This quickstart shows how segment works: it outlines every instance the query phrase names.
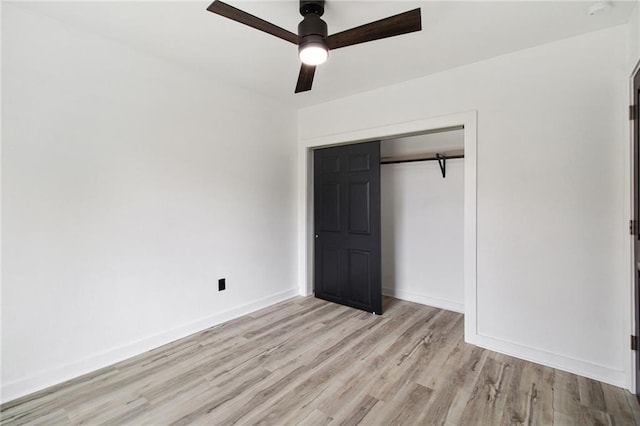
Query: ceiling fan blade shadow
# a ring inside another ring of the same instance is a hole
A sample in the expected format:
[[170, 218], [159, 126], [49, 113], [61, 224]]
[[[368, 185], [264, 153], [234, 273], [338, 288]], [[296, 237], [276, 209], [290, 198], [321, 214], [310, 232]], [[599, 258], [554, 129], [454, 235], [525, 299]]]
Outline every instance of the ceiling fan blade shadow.
[[209, 11], [235, 21], [285, 40], [297, 45], [299, 40], [298, 35], [248, 13], [238, 9], [223, 2], [216, 0], [206, 9]]
[[302, 63], [297, 83], [295, 90], [295, 93], [303, 92], [311, 90], [314, 76], [316, 68], [316, 66], [303, 64]]
[[331, 35], [327, 39], [329, 49], [335, 49], [375, 40], [396, 36], [421, 30], [421, 15], [420, 8], [412, 10], [360, 26]]

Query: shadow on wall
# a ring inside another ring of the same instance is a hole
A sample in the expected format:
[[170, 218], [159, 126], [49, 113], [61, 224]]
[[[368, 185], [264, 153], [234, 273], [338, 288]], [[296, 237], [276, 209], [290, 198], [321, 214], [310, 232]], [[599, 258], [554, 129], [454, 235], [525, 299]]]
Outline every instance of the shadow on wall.
[[382, 245], [381, 249], [382, 261], [382, 284], [383, 290], [396, 290], [396, 248], [400, 242], [397, 239], [396, 227], [397, 223], [396, 208], [398, 200], [397, 195], [388, 178], [388, 166], [381, 166], [381, 233]]

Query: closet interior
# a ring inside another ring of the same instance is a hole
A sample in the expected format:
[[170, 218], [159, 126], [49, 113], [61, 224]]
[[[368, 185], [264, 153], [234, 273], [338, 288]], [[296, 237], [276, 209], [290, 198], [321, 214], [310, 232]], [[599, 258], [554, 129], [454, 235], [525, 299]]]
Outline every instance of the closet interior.
[[383, 293], [395, 297], [459, 312], [464, 312], [464, 130], [460, 128], [449, 128], [413, 136], [389, 139], [381, 141], [381, 209], [382, 231], [382, 279]]

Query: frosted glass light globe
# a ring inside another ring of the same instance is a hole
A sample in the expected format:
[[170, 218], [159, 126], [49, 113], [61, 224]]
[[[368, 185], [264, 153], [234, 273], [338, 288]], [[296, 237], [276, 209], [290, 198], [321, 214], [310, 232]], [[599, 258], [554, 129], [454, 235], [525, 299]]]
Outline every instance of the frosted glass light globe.
[[328, 51], [322, 46], [315, 44], [310, 44], [302, 49], [299, 53], [300, 60], [305, 64], [310, 65], [318, 65], [323, 63], [327, 60], [328, 56]]

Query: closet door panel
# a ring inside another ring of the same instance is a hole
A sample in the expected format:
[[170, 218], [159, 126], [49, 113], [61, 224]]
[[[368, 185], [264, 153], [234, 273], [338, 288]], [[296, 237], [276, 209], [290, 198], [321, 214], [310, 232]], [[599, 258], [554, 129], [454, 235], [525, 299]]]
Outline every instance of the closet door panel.
[[380, 185], [380, 147], [378, 141], [314, 150], [314, 289], [317, 297], [372, 312], [382, 314], [381, 278]]

